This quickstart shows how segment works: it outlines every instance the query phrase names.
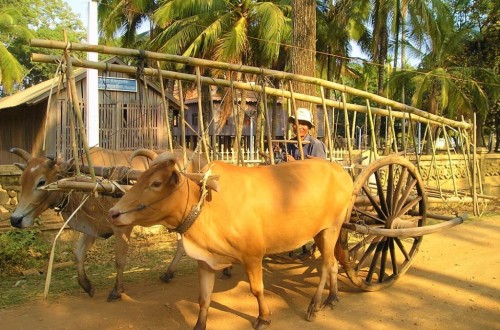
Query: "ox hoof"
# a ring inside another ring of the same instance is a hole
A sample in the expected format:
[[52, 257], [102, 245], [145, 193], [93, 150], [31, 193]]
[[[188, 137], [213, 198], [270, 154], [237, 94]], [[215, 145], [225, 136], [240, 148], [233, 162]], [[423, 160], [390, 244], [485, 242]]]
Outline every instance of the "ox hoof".
[[271, 320], [265, 320], [263, 319], [259, 316], [253, 324], [253, 328], [257, 330], [263, 329], [269, 326], [271, 322]]
[[95, 296], [94, 295], [94, 289], [91, 283], [87, 278], [86, 280], [78, 281], [79, 284], [86, 293], [91, 297]]
[[173, 273], [169, 273], [167, 272], [161, 275], [160, 276], [160, 280], [165, 283], [169, 283], [173, 279], [174, 275]]
[[312, 301], [308, 309], [306, 319], [311, 322], [314, 321], [317, 315], [316, 313], [320, 310], [319, 309], [315, 307], [315, 305]]
[[339, 298], [338, 295], [329, 295], [325, 301], [323, 303], [321, 307], [321, 309], [328, 307], [331, 309], [333, 309], [334, 305], [334, 302], [339, 302]]
[[114, 291], [112, 291], [108, 296], [107, 300], [108, 302], [112, 302], [121, 300], [122, 296], [121, 293], [118, 293]]

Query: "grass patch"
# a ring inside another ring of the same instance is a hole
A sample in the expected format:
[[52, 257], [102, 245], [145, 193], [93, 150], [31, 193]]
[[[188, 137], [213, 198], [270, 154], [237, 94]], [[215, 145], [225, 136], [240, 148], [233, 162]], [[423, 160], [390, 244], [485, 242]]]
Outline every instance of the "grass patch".
[[[14, 263], [12, 258], [3, 260], [2, 251], [0, 250], [0, 265], [4, 264], [0, 271], [0, 310], [13, 306], [23, 304], [42, 299], [44, 290], [46, 274], [22, 276], [22, 271], [34, 268], [42, 268], [47, 265], [55, 232], [46, 233], [34, 232], [27, 235], [28, 230], [20, 231], [16, 230], [29, 238], [30, 247], [24, 252], [23, 258], [15, 259], [19, 261]], [[140, 232], [134, 232], [131, 239], [124, 276], [125, 288], [131, 283], [159, 281], [159, 275], [166, 270], [176, 251], [177, 243], [176, 236], [161, 229], [157, 234], [144, 234]], [[97, 240], [93, 248], [87, 253], [86, 271], [95, 288], [96, 292], [104, 291], [109, 293], [114, 285], [115, 276], [114, 259], [114, 236], [106, 240]], [[77, 283], [77, 275], [75, 266], [53, 270], [49, 294], [50, 300], [65, 295], [75, 295], [84, 292]], [[66, 237], [61, 237], [56, 244], [55, 262], [74, 261], [73, 251], [78, 235], [74, 232], [68, 229]], [[176, 272], [176, 276], [181, 276], [195, 272], [197, 262], [185, 256], [180, 262]], [[16, 234], [7, 234], [10, 245], [14, 244], [11, 238], [19, 239]], [[18, 251], [27, 246], [19, 244]]]

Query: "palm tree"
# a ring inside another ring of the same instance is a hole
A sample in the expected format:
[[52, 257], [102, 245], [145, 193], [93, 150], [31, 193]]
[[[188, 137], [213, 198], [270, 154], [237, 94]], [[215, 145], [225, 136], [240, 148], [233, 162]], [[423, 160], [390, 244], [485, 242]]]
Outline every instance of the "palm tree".
[[[197, 57], [232, 63], [271, 67], [278, 62], [282, 42], [286, 35], [290, 23], [285, 14], [289, 7], [269, 1], [237, 0], [218, 0], [202, 2], [194, 0], [173, 0], [164, 3], [155, 13], [153, 19], [161, 30], [152, 41], [153, 50], [186, 56]], [[233, 102], [232, 93], [227, 93], [225, 112], [221, 112], [222, 122], [231, 115]], [[245, 112], [240, 111], [237, 117], [237, 127], [242, 127]], [[241, 138], [241, 132], [237, 132], [235, 143], [235, 151]], [[241, 97], [242, 103], [239, 108], [246, 109], [244, 93]], [[217, 75], [221, 72], [204, 72], [208, 74]], [[240, 79], [243, 77], [233, 77], [233, 79]]]
[[362, 2], [358, 2], [354, 3], [350, 0], [343, 0], [338, 2], [324, 1], [319, 1], [317, 11], [317, 52], [318, 70], [321, 76], [328, 80], [335, 81], [340, 81], [342, 76], [348, 76], [352, 77], [354, 73], [348, 66], [348, 60], [351, 49], [351, 40], [356, 40], [364, 33], [366, 28], [363, 23], [369, 12], [369, 6]]
[[20, 19], [21, 15], [20, 12], [13, 8], [5, 7], [0, 10], [0, 33], [1, 37], [0, 48], [0, 83], [4, 89], [1, 94], [11, 92], [15, 84], [22, 81], [24, 72], [24, 68], [8, 50], [9, 43], [12, 39], [12, 37], [28, 39], [33, 35], [24, 27], [16, 24]]
[[289, 23], [283, 11], [287, 8], [270, 1], [235, 0], [218, 0], [203, 2], [192, 0], [173, 0], [164, 3], [155, 13], [153, 17], [155, 22], [162, 30], [155, 38], [152, 43], [157, 50], [169, 53], [210, 59], [220, 61], [268, 66], [272, 66], [278, 59], [280, 45], [284, 36]]
[[[99, 2], [98, 11], [98, 16], [100, 31], [103, 41], [107, 44], [115, 43], [123, 47], [138, 48], [143, 46], [154, 33], [154, 26], [151, 19], [154, 12], [158, 7], [158, 1], [138, 0], [103, 0]], [[138, 32], [145, 24], [149, 24], [149, 31], [142, 33]]]
[[470, 118], [473, 113], [477, 113], [479, 117], [478, 123], [482, 122], [488, 111], [488, 101], [486, 87], [498, 85], [498, 78], [492, 70], [474, 66], [467, 66], [460, 54], [462, 54], [464, 45], [470, 38], [471, 30], [467, 29], [457, 30], [453, 24], [453, 18], [449, 12], [440, 11], [437, 18], [439, 33], [429, 34], [429, 51], [424, 57], [418, 69], [400, 71], [392, 75], [389, 81], [389, 89], [392, 95], [400, 92], [400, 87], [411, 82], [414, 89], [411, 102], [413, 106], [422, 108], [432, 114], [445, 116], [449, 118], [459, 118], [463, 116]]

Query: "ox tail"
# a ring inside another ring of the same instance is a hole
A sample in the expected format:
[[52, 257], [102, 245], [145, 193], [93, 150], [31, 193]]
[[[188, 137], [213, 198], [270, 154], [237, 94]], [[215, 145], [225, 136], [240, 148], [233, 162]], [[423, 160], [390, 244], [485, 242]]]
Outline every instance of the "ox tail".
[[355, 267], [354, 263], [350, 262], [347, 257], [348, 255], [348, 250], [343, 248], [339, 238], [335, 246], [335, 256], [342, 267], [346, 274], [349, 279], [355, 286], [364, 290], [368, 290], [368, 286], [358, 275], [354, 267]]
[[[342, 231], [346, 229], [342, 229], [336, 243], [334, 250], [335, 257], [346, 273], [348, 277], [354, 285], [364, 290], [366, 290], [368, 286], [366, 284], [358, 275], [355, 269], [355, 264], [349, 260], [348, 256], [349, 256], [348, 246], [343, 246], [341, 237], [345, 234]], [[345, 223], [349, 223], [352, 210], [353, 203], [351, 203], [351, 206], [347, 207], [345, 216], [344, 221]]]

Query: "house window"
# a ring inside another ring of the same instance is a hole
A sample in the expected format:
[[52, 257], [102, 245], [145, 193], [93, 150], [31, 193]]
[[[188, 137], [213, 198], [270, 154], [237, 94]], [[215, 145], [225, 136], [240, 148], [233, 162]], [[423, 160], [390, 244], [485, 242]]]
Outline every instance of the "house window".
[[196, 113], [197, 114], [192, 114], [191, 117], [191, 124], [194, 126], [192, 127], [197, 127], [198, 125], [198, 114]]

